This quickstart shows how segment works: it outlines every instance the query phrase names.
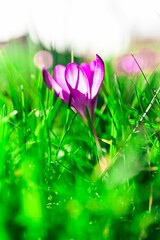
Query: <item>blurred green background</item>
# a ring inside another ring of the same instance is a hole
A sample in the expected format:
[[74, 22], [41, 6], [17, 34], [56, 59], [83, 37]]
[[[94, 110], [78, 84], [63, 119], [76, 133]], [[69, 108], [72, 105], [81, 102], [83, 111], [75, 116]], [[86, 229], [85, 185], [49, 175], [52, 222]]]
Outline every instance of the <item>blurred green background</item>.
[[[96, 161], [97, 151], [93, 137], [89, 129], [82, 119], [71, 110], [62, 102], [54, 96], [54, 92], [47, 89], [43, 82], [41, 71], [34, 63], [35, 54], [41, 50], [45, 50], [42, 45], [34, 45], [29, 38], [10, 42], [1, 46], [0, 53], [0, 240], [48, 240], [52, 239], [65, 240], [106, 239], [111, 240], [160, 239], [160, 172], [159, 168], [160, 162], [160, 122], [159, 93], [155, 94], [159, 87], [159, 79], [160, 73], [158, 68], [144, 77], [142, 71], [139, 75], [119, 73], [116, 68], [112, 59], [105, 62], [105, 76], [103, 85], [99, 95], [97, 108], [95, 112], [95, 125], [101, 148], [100, 165]], [[67, 64], [71, 58], [71, 52], [59, 53], [51, 49], [53, 61], [49, 69], [50, 73], [56, 64]], [[87, 59], [75, 57], [75, 62], [80, 63]], [[150, 111], [146, 112], [148, 106]]]

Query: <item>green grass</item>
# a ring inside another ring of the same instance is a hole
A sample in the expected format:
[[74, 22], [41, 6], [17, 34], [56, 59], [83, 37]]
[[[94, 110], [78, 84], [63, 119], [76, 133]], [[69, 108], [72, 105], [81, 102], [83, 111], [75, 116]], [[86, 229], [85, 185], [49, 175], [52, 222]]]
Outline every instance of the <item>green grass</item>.
[[[0, 51], [0, 240], [48, 240], [52, 239], [63, 240], [83, 240], [88, 239], [127, 240], [160, 239], [160, 113], [159, 93], [155, 94], [160, 86], [159, 82], [160, 74], [158, 70], [147, 77], [147, 82], [142, 73], [137, 77], [117, 74], [110, 61], [105, 63], [105, 76], [103, 85], [99, 95], [97, 108], [95, 114], [95, 126], [101, 148], [100, 159], [100, 166], [97, 162], [97, 151], [92, 133], [79, 115], [68, 109], [67, 105], [55, 97], [53, 91], [49, 91], [43, 83], [41, 71], [34, 66], [33, 57], [38, 48], [29, 42], [23, 43], [7, 44], [4, 49]], [[60, 54], [53, 52], [55, 57], [54, 66], [58, 63], [66, 64], [71, 57], [67, 54]], [[81, 63], [81, 58], [75, 60]]]

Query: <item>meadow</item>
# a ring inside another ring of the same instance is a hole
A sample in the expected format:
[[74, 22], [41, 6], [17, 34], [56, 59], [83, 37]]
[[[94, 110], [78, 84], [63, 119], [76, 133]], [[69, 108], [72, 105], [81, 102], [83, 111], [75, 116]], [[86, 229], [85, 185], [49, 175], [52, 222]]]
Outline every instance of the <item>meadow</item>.
[[[118, 74], [112, 61], [105, 61], [105, 74], [103, 84], [99, 92], [97, 106], [95, 111], [94, 124], [97, 134], [98, 148], [90, 123], [86, 124], [82, 117], [71, 109], [68, 105], [55, 96], [54, 92], [47, 89], [43, 81], [41, 70], [35, 66], [33, 59], [36, 52], [42, 49], [42, 46], [36, 46], [28, 40], [25, 44], [20, 42], [8, 43], [0, 49], [0, 240], [83, 240], [87, 239], [98, 240], [144, 240], [160, 240], [160, 106], [160, 72], [158, 68], [149, 74], [142, 71], [138, 74]], [[71, 55], [69, 51], [62, 54], [51, 49], [54, 59], [54, 63], [50, 70], [50, 74], [57, 63], [65, 65], [71, 61]], [[75, 62], [79, 64], [87, 60], [74, 57]]]

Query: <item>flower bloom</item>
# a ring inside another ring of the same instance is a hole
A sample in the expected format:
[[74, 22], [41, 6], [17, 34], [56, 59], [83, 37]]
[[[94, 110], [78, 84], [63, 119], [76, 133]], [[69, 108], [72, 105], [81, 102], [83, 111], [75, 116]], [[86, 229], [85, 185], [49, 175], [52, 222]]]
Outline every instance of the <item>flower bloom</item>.
[[104, 64], [102, 59], [96, 54], [96, 59], [88, 63], [83, 63], [79, 66], [77, 63], [73, 62], [74, 63], [69, 63], [66, 67], [62, 65], [57, 65], [54, 69], [54, 77], [51, 76], [43, 66], [42, 72], [43, 74], [43, 79], [46, 85], [50, 90], [54, 89], [56, 96], [60, 98], [63, 101], [69, 104], [84, 118], [86, 118], [86, 109], [87, 107], [92, 121], [94, 116], [94, 110], [96, 106], [97, 100], [97, 96], [103, 81], [104, 75]]

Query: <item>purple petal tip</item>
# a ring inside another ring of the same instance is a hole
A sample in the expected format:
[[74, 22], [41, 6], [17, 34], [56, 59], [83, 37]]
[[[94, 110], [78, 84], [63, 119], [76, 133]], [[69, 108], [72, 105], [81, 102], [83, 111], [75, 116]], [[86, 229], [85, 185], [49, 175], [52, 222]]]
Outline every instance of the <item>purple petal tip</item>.
[[42, 70], [43, 79], [47, 87], [51, 90], [53, 87], [53, 80], [52, 76], [48, 73], [45, 67], [43, 67]]

